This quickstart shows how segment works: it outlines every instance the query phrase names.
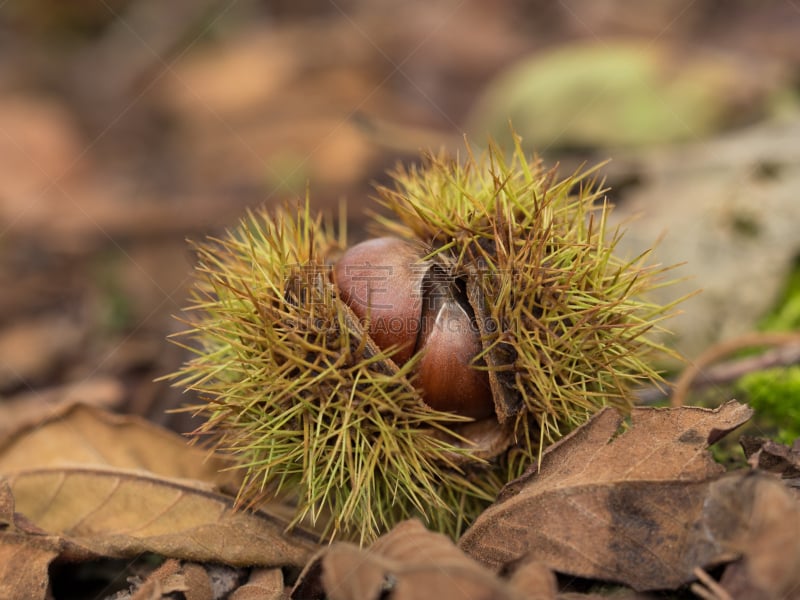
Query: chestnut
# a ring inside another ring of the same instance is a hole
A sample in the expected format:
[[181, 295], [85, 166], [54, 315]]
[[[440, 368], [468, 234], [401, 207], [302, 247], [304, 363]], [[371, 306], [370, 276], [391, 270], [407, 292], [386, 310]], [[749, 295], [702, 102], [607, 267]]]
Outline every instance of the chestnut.
[[421, 321], [421, 329], [417, 344], [418, 350], [422, 352], [418, 369], [418, 384], [421, 388], [425, 402], [434, 409], [445, 411], [451, 411], [477, 420], [491, 416], [495, 412], [487, 371], [476, 368], [486, 364], [481, 361], [474, 361], [481, 350], [480, 336], [473, 318], [471, 309], [465, 301], [458, 300], [453, 288], [437, 289], [426, 296]]
[[401, 366], [417, 352], [421, 353], [415, 375], [425, 403], [437, 410], [452, 412], [477, 419], [493, 415], [493, 403], [487, 371], [475, 369], [474, 360], [481, 350], [480, 339], [471, 310], [463, 294], [453, 282], [448, 281], [443, 269], [431, 262], [423, 260], [424, 250], [399, 238], [383, 237], [362, 242], [348, 249], [334, 266], [333, 277], [341, 298], [359, 319], [366, 323], [368, 334], [382, 350], [397, 349], [390, 357]]
[[399, 365], [406, 363], [414, 353], [419, 329], [419, 321], [422, 309], [422, 283], [430, 263], [421, 260], [422, 255], [417, 246], [398, 238], [382, 237], [365, 241], [348, 248], [333, 267], [333, 278], [341, 298], [362, 322], [367, 324], [367, 332], [380, 349], [387, 350], [393, 347], [398, 349], [390, 357]]

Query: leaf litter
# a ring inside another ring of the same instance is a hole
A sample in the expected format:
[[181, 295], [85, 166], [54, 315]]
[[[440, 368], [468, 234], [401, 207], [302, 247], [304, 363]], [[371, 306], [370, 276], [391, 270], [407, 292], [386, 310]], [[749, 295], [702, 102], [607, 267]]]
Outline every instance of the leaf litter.
[[[473, 559], [462, 553], [445, 535], [428, 531], [418, 519], [403, 521], [365, 550], [353, 544], [340, 541], [322, 550], [309, 562], [292, 592], [292, 598], [343, 600], [369, 600], [387, 597], [396, 600], [409, 600], [422, 597], [445, 599], [454, 598], [474, 600], [488, 598], [503, 600], [519, 600], [535, 597], [516, 587], [515, 581], [532, 582], [530, 577], [503, 581]], [[547, 571], [536, 587], [547, 588], [545, 596], [536, 591], [542, 599], [555, 597], [555, 578]]]
[[701, 598], [800, 598], [800, 509], [797, 498], [798, 450], [767, 440], [742, 440], [751, 468], [728, 472], [713, 459], [708, 447], [749, 419], [752, 410], [733, 400], [713, 410], [693, 407], [634, 409], [628, 422], [617, 410], [605, 409], [544, 452], [541, 460], [508, 486], [457, 542], [427, 530], [421, 521], [404, 521], [366, 548], [342, 540], [323, 547], [304, 529], [286, 530], [287, 521], [268, 505], [257, 511], [238, 511], [226, 485], [225, 460], [188, 445], [180, 437], [145, 421], [78, 404], [61, 408], [38, 425], [19, 428], [0, 443], [0, 597], [46, 598], [53, 565], [112, 557], [159, 556], [168, 561], [140, 581], [131, 598], [166, 598], [170, 592], [198, 598], [222, 598], [222, 592], [208, 592], [210, 564], [233, 567], [235, 598], [405, 599], [410, 598], [499, 598], [512, 600], [601, 597], [570, 591], [561, 584], [571, 578], [604, 584], [627, 598], [645, 598], [646, 591], [691, 590]]
[[[538, 559], [557, 572], [589, 579], [621, 583], [638, 591], [676, 589], [696, 579], [696, 568], [709, 568], [731, 562], [760, 570], [762, 562], [781, 572], [761, 582], [779, 595], [800, 585], [796, 570], [797, 536], [800, 531], [796, 502], [788, 488], [773, 476], [758, 470], [725, 473], [722, 466], [714, 462], [706, 447], [748, 420], [752, 412], [747, 406], [731, 401], [715, 410], [687, 407], [668, 409], [638, 408], [633, 410], [630, 428], [619, 434], [622, 416], [610, 410], [601, 411], [585, 425], [545, 451], [540, 464], [506, 487], [495, 504], [483, 513], [461, 539], [459, 545], [468, 554], [498, 572], [522, 559]], [[784, 525], [793, 539], [777, 552], [769, 542], [758, 548], [758, 540], [772, 537], [770, 514], [786, 515]]]
[[[59, 562], [80, 562], [102, 558], [137, 557], [147, 553], [197, 563], [219, 563], [236, 566], [263, 567], [302, 566], [316, 548], [315, 539], [299, 529], [287, 534], [285, 520], [269, 512], [269, 506], [253, 511], [236, 510], [234, 496], [222, 492], [231, 475], [223, 470], [229, 461], [188, 445], [182, 437], [137, 417], [116, 415], [90, 405], [63, 406], [36, 426], [24, 426], [0, 441], [0, 598], [47, 598], [50, 565]], [[159, 582], [158, 589], [167, 589]]]

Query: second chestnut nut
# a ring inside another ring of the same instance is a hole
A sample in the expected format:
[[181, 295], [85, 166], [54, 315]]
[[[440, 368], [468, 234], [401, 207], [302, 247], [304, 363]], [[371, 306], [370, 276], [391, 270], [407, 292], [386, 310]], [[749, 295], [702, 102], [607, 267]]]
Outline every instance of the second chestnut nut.
[[345, 251], [333, 268], [333, 278], [341, 298], [366, 327], [366, 331], [378, 347], [391, 352], [391, 359], [401, 366], [417, 353], [421, 353], [416, 369], [416, 382], [422, 393], [423, 400], [432, 408], [478, 419], [492, 416], [494, 409], [488, 374], [482, 367], [480, 334], [475, 324], [475, 318], [463, 291], [444, 269], [430, 260], [424, 260], [425, 254], [418, 246], [397, 238], [383, 236], [357, 244]]

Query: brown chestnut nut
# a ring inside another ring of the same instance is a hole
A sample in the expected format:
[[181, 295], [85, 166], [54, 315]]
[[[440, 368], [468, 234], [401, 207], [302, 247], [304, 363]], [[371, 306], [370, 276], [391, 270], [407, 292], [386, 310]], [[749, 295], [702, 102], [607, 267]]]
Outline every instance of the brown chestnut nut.
[[422, 282], [430, 263], [421, 260], [422, 253], [411, 243], [393, 237], [383, 237], [365, 241], [349, 248], [334, 266], [333, 277], [341, 298], [362, 322], [368, 322], [368, 334], [381, 349], [399, 348], [392, 356], [394, 362], [401, 365], [408, 361], [415, 351], [422, 308]]
[[492, 415], [494, 408], [487, 372], [475, 368], [474, 359], [481, 351], [480, 338], [472, 316], [472, 311], [458, 287], [446, 277], [442, 269], [431, 262], [422, 260], [424, 252], [413, 244], [396, 238], [384, 237], [366, 241], [349, 248], [334, 266], [333, 277], [341, 298], [359, 319], [367, 323], [369, 337], [382, 349], [398, 348], [391, 358], [401, 366], [416, 352], [422, 352], [416, 372], [416, 379], [425, 402], [436, 410], [447, 411], [478, 419]]
[[480, 337], [468, 305], [457, 300], [458, 290], [453, 286], [443, 286], [435, 285], [433, 290], [426, 293], [421, 322], [421, 330], [417, 345], [418, 350], [422, 352], [417, 374], [418, 384], [422, 388], [424, 401], [433, 408], [443, 411], [449, 411], [477, 419], [488, 417], [494, 413], [494, 405], [487, 371], [474, 368], [481, 365], [482, 361], [476, 363], [475, 358], [481, 351]]

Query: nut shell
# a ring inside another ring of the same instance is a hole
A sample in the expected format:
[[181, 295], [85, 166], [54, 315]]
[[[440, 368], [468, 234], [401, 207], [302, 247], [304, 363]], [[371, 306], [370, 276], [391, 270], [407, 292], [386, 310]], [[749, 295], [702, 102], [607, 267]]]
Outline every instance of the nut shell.
[[396, 348], [396, 352], [392, 353], [392, 360], [400, 366], [408, 361], [415, 351], [422, 308], [422, 282], [431, 263], [421, 260], [422, 252], [414, 244], [392, 237], [381, 237], [361, 242], [348, 249], [334, 266], [333, 277], [341, 298], [365, 326], [369, 335], [379, 347], [385, 350]]
[[423, 399], [428, 405], [437, 410], [453, 412], [476, 419], [486, 418], [493, 414], [494, 408], [488, 373], [478, 368], [483, 361], [476, 362], [475, 358], [482, 350], [479, 334], [467, 309], [454, 298], [448, 295], [438, 296], [432, 308], [423, 312], [420, 342], [421, 356], [417, 374], [418, 384], [423, 392]]

